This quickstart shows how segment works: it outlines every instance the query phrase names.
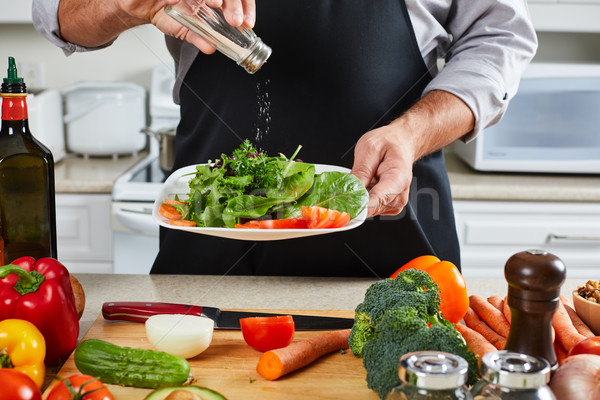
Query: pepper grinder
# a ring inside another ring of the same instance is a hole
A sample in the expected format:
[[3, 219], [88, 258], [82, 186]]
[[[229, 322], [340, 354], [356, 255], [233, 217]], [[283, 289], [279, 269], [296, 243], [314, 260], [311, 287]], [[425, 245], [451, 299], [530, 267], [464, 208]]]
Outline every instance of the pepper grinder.
[[511, 326], [505, 349], [512, 351], [541, 357], [547, 360], [553, 373], [558, 367], [557, 357], [553, 347], [552, 326], [552, 321], [554, 313], [558, 307], [560, 299], [560, 290], [566, 276], [566, 268], [563, 262], [556, 256], [543, 250], [528, 250], [517, 253], [510, 257], [505, 266], [505, 277], [508, 283], [508, 304], [511, 310]]

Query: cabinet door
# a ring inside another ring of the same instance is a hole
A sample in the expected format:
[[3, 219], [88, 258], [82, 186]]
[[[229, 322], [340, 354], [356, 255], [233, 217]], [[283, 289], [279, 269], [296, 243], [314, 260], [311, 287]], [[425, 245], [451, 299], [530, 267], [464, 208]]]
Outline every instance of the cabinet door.
[[111, 196], [107, 194], [56, 194], [58, 257], [71, 272], [91, 272], [95, 273], [112, 272], [112, 234], [110, 221], [111, 217]]
[[32, 23], [32, 17], [31, 13], [32, 5], [32, 0], [0, 0], [0, 23]]
[[545, 250], [561, 258], [567, 266], [567, 278], [591, 278], [597, 274], [600, 263], [600, 204], [588, 203], [563, 203], [468, 201], [456, 201], [454, 205], [459, 239], [461, 245], [462, 269], [465, 276], [474, 277], [491, 277], [504, 278], [504, 266], [509, 257], [518, 252], [530, 249], [540, 249]]

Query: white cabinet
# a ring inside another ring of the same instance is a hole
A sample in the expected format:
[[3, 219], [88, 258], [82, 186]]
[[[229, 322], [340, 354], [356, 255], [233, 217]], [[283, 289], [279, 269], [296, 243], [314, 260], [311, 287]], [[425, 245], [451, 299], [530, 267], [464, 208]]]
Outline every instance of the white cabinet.
[[0, 23], [32, 23], [31, 7], [32, 9], [32, 0], [0, 0]]
[[530, 249], [543, 249], [561, 258], [567, 267], [567, 278], [600, 279], [600, 204], [596, 203], [526, 202], [484, 201], [454, 201], [457, 229], [461, 246], [462, 270], [465, 277], [494, 277], [504, 279], [504, 266], [509, 257], [518, 252]]
[[533, 22], [537, 31], [558, 32], [581, 32], [600, 33], [600, 0], [528, 0], [528, 4]]
[[112, 242], [111, 219], [111, 194], [65, 194], [61, 193], [56, 195], [57, 241], [58, 258], [71, 272], [82, 273], [112, 273]]

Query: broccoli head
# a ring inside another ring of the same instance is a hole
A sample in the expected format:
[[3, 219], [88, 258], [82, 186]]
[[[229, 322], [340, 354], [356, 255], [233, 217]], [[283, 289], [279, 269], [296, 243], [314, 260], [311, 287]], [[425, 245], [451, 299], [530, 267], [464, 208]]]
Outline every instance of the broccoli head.
[[367, 373], [367, 386], [377, 392], [381, 399], [385, 399], [386, 395], [392, 388], [400, 383], [398, 375], [398, 361], [404, 354], [419, 351], [438, 351], [451, 353], [463, 357], [469, 364], [468, 384], [472, 384], [476, 382], [478, 375], [478, 365], [476, 357], [468, 348], [460, 333], [456, 331], [450, 323], [442, 319], [429, 325], [430, 321], [420, 318], [416, 310], [408, 308], [397, 308], [386, 312], [375, 329], [371, 339], [366, 342], [362, 350], [363, 363]]
[[355, 310], [355, 321], [349, 339], [349, 346], [354, 356], [360, 356], [365, 343], [372, 338], [375, 329], [386, 311], [402, 307], [412, 307], [424, 320], [437, 319], [439, 312], [440, 295], [438, 287], [427, 273], [413, 268], [400, 273], [395, 279], [385, 279], [372, 284], [366, 291], [363, 302]]

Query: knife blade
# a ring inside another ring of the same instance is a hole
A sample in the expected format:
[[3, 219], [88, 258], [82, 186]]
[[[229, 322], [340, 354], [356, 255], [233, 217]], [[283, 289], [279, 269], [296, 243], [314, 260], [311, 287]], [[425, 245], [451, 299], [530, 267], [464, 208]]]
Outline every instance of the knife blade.
[[[291, 314], [272, 313], [245, 311], [236, 311], [222, 310], [218, 308], [182, 304], [158, 302], [105, 302], [102, 307], [102, 315], [107, 320], [119, 320], [135, 322], [145, 322], [151, 315], [166, 314], [185, 314], [202, 316], [212, 319], [215, 323], [215, 329], [221, 329], [240, 330], [240, 318], [253, 317], [268, 317], [286, 315]], [[355, 319], [348, 318], [307, 315], [292, 315], [296, 330], [335, 330], [352, 328]]]

